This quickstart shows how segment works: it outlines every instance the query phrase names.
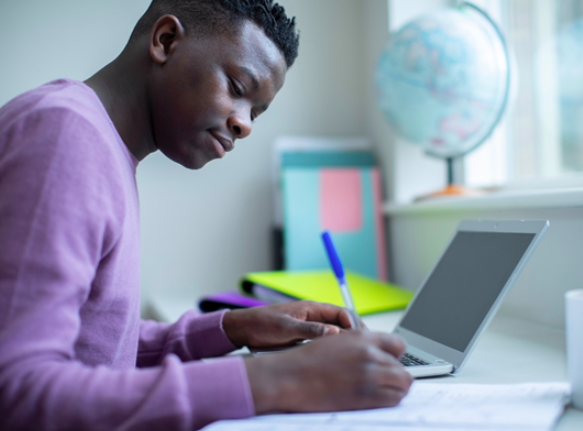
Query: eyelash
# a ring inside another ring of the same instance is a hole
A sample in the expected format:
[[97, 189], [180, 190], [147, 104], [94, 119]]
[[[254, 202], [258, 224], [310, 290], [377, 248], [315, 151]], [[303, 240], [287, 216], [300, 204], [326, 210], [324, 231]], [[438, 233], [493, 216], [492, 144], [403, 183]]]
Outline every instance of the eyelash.
[[232, 93], [237, 97], [242, 97], [244, 94], [243, 90], [240, 87], [233, 79], [230, 80], [231, 84]]

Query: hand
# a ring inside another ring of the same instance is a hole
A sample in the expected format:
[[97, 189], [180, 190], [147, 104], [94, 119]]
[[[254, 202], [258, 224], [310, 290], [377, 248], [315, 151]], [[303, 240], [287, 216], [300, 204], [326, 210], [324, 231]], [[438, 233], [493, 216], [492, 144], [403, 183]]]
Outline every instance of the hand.
[[337, 306], [309, 301], [293, 301], [287, 303], [275, 304], [261, 307], [233, 310], [225, 314], [223, 321], [223, 328], [226, 334], [235, 346], [266, 347], [285, 345], [307, 339], [314, 339], [326, 335], [333, 335], [341, 332], [345, 329], [350, 329], [350, 321], [348, 313], [345, 309]]
[[257, 414], [276, 412], [314, 412], [389, 407], [396, 405], [408, 392], [413, 380], [410, 375], [396, 359], [405, 352], [405, 343], [399, 338], [389, 334], [366, 331], [346, 331], [336, 337], [326, 337], [299, 348], [276, 354], [247, 358], [245, 362], [255, 404]]

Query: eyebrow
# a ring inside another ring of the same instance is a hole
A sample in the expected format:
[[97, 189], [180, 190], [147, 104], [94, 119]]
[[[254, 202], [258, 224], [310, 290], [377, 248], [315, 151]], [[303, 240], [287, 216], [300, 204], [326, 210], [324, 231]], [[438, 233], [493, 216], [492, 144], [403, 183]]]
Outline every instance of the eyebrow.
[[255, 90], [259, 88], [259, 81], [257, 77], [253, 71], [247, 67], [243, 66], [242, 65], [239, 69], [244, 73], [249, 76], [252, 81]]

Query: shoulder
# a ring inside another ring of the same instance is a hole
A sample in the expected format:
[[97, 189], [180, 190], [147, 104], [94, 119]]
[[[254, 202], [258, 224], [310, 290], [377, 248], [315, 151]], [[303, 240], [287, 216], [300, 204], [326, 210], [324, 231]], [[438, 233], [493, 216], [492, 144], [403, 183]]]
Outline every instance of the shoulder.
[[87, 86], [77, 81], [59, 80], [30, 91], [16, 98], [0, 109], [0, 169], [11, 160], [19, 160], [19, 167], [34, 169], [48, 169], [50, 165], [57, 165], [61, 171], [77, 171], [81, 174], [106, 171], [114, 175], [118, 170], [135, 172], [135, 163], [96, 94]]
[[88, 87], [80, 82], [60, 79], [30, 91], [12, 100], [0, 110], [0, 149], [27, 152], [27, 145], [37, 145], [42, 144], [42, 148], [35, 149], [45, 152], [59, 152], [82, 156], [86, 153], [95, 156], [103, 155], [124, 156], [124, 145], [108, 115], [96, 94]]
[[0, 108], [0, 134], [32, 118], [47, 117], [57, 121], [65, 114], [90, 119], [98, 114], [98, 105], [99, 101], [94, 93], [80, 82], [69, 80], [56, 80], [26, 92], [16, 97]]
[[53, 82], [21, 95], [0, 109], [0, 191], [5, 188], [19, 191], [21, 196], [29, 196], [31, 201], [44, 202], [49, 206], [62, 209], [71, 205], [93, 219], [101, 217], [111, 220], [119, 220], [123, 215], [124, 202], [134, 186], [135, 167], [129, 154], [96, 94], [88, 87], [79, 82], [62, 80]]

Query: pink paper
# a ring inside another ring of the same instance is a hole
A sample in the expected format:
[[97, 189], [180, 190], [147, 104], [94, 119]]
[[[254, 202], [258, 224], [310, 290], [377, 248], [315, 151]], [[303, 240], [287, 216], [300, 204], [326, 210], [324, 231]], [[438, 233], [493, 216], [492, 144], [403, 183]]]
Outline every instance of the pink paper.
[[352, 232], [361, 229], [363, 221], [362, 218], [362, 212], [361, 179], [359, 169], [323, 169], [321, 173], [320, 191], [321, 193], [321, 222], [323, 230], [328, 230], [332, 232]]

